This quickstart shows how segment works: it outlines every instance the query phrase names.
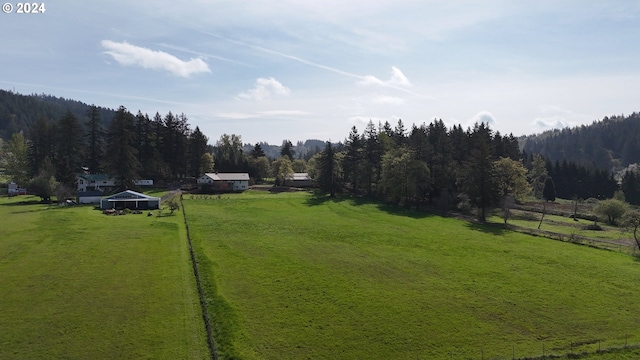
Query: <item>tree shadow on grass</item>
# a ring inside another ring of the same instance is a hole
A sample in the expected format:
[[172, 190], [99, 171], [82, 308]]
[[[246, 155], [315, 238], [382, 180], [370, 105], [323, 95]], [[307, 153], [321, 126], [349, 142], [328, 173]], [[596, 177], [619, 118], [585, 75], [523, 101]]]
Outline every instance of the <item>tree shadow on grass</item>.
[[340, 203], [346, 201], [355, 206], [368, 205], [374, 205], [380, 210], [385, 212], [391, 215], [407, 217], [418, 219], [426, 218], [436, 216], [438, 216], [438, 214], [423, 210], [416, 210], [412, 208], [389, 204], [373, 199], [360, 196], [348, 195], [338, 195], [333, 197], [322, 194], [315, 194], [307, 199], [305, 203], [309, 206], [316, 206], [331, 202], [334, 203]]
[[491, 223], [486, 223], [468, 222], [466, 225], [468, 229], [483, 232], [489, 234], [498, 236], [499, 235], [503, 235], [511, 230], [507, 229], [503, 224]]
[[41, 200], [37, 200], [33, 199], [35, 200], [28, 200], [15, 202], [5, 203], [0, 204], [0, 206], [16, 206], [35, 205], [40, 205], [44, 204], [46, 205], [50, 203], [44, 202], [39, 201]]

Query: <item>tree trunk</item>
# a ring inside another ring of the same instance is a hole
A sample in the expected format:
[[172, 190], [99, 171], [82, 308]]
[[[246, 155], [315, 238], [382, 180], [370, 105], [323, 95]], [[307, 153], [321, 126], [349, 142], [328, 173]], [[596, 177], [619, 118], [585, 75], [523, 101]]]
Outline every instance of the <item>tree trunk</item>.
[[539, 230], [540, 228], [546, 211], [546, 201], [543, 205], [543, 210], [542, 214], [538, 227]]

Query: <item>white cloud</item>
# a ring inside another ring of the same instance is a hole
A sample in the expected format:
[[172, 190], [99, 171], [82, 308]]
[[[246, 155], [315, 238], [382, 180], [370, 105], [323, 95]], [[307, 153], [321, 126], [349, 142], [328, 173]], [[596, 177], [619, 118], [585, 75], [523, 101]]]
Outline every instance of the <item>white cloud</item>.
[[288, 96], [290, 93], [290, 89], [283, 85], [278, 81], [272, 77], [268, 78], [259, 78], [257, 79], [254, 87], [245, 92], [240, 93], [235, 99], [252, 100], [260, 101], [269, 99], [273, 96]]
[[562, 129], [570, 126], [570, 124], [565, 118], [556, 115], [556, 116], [541, 118], [536, 118], [533, 123], [534, 128], [538, 131], [542, 131], [554, 129]]
[[493, 114], [487, 111], [481, 111], [468, 120], [467, 124], [468, 126], [472, 126], [477, 123], [480, 124], [480, 123], [484, 123], [491, 126], [495, 125], [497, 122]]
[[130, 66], [139, 66], [148, 69], [167, 71], [177, 76], [184, 77], [188, 77], [193, 74], [210, 72], [208, 65], [200, 58], [193, 58], [188, 61], [182, 60], [168, 53], [137, 46], [124, 42], [121, 43], [108, 40], [102, 40], [101, 45], [106, 49], [105, 53], [109, 55], [120, 64]]
[[402, 73], [402, 71], [394, 66], [392, 66], [392, 71], [391, 78], [386, 81], [381, 80], [376, 77], [372, 75], [366, 75], [361, 77], [359, 84], [364, 85], [375, 85], [395, 87], [410, 87], [411, 84], [407, 77]]
[[392, 67], [392, 74], [391, 78], [388, 82], [389, 84], [399, 86], [403, 86], [407, 87], [412, 85], [411, 84], [405, 75], [397, 68], [393, 66]]

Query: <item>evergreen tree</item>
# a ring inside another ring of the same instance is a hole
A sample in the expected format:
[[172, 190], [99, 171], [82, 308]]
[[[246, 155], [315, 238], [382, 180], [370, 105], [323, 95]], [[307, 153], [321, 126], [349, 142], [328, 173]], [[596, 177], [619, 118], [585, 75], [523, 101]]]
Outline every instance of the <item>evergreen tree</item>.
[[191, 176], [198, 177], [201, 173], [201, 163], [202, 157], [207, 151], [208, 138], [201, 132], [197, 125], [195, 129], [191, 134], [189, 138], [189, 148], [190, 168]]
[[116, 190], [120, 191], [135, 188], [134, 181], [139, 179], [139, 171], [141, 166], [137, 156], [137, 151], [135, 147], [135, 130], [134, 117], [124, 106], [120, 106], [109, 127], [107, 135], [107, 142], [109, 156], [106, 157], [104, 167], [107, 172], [114, 177]]
[[288, 140], [284, 140], [282, 144], [282, 147], [280, 152], [280, 156], [284, 156], [288, 157], [290, 161], [293, 161], [293, 157], [295, 153], [292, 143]]
[[430, 194], [431, 200], [439, 198], [444, 194], [445, 197], [450, 193], [454, 192], [455, 180], [455, 164], [453, 156], [454, 149], [445, 124], [442, 120], [438, 120], [431, 123], [426, 129], [426, 134], [430, 150], [426, 158], [426, 162], [429, 166], [431, 177], [431, 181], [433, 188]]
[[261, 157], [266, 156], [264, 151], [261, 146], [260, 143], [256, 143], [253, 149], [251, 150], [250, 155], [251, 157], [255, 159]]
[[30, 129], [30, 134], [28, 144], [29, 175], [33, 177], [39, 174], [43, 161], [47, 158], [50, 160], [55, 157], [53, 152], [54, 146], [53, 125], [41, 115]]
[[320, 154], [318, 168], [319, 171], [317, 179], [317, 184], [321, 191], [328, 193], [332, 198], [338, 190], [338, 180], [337, 167], [336, 154], [332, 146], [331, 142], [327, 142], [324, 150]]
[[462, 177], [458, 180], [474, 205], [480, 209], [479, 220], [483, 222], [486, 220], [486, 215], [487, 209], [495, 203], [497, 198], [496, 188], [492, 171], [493, 155], [492, 132], [485, 123], [476, 123], [473, 129], [469, 133], [470, 155], [463, 167]]
[[381, 171], [381, 161], [383, 150], [379, 137], [379, 135], [371, 121], [370, 121], [365, 129], [364, 134], [363, 155], [362, 168], [368, 195], [371, 196], [373, 192], [373, 184], [378, 182]]
[[345, 181], [350, 183], [353, 192], [357, 192], [359, 181], [359, 167], [362, 157], [362, 140], [358, 132], [357, 128], [353, 125], [346, 142], [346, 152], [343, 165]]
[[59, 182], [68, 187], [73, 187], [76, 182], [77, 174], [81, 172], [82, 168], [82, 163], [84, 156], [84, 147], [82, 126], [74, 114], [69, 111], [60, 120], [57, 127], [55, 164], [56, 168], [56, 178]]
[[640, 175], [637, 171], [631, 170], [627, 170], [624, 174], [622, 179], [621, 188], [624, 194], [626, 201], [633, 205], [640, 205]]
[[87, 138], [87, 154], [85, 164], [89, 169], [89, 172], [94, 174], [101, 173], [101, 164], [103, 155], [104, 141], [104, 130], [102, 127], [99, 109], [96, 105], [91, 105], [87, 113], [88, 119], [85, 125], [86, 129], [87, 129], [85, 137]]
[[546, 201], [555, 201], [556, 197], [556, 193], [555, 186], [553, 179], [551, 177], [547, 177], [545, 180], [542, 195], [543, 193], [543, 199]]

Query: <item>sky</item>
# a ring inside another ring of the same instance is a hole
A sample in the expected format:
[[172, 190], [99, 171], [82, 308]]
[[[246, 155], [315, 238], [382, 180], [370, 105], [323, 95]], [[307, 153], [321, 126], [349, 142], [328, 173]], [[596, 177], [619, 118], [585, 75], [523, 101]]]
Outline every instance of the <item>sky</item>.
[[0, 88], [24, 94], [43, 93], [116, 109], [122, 105], [134, 113], [185, 113], [192, 128], [198, 127], [214, 143], [223, 133], [240, 135], [245, 143], [264, 141], [274, 144], [309, 139], [344, 141], [353, 125], [362, 133], [368, 121], [396, 124], [400, 118], [407, 127], [440, 118], [449, 126], [461, 123], [465, 128], [483, 120], [502, 134], [527, 135], [550, 129], [591, 123], [604, 117], [640, 111], [640, 1], [553, 0], [487, 1], [337, 0], [310, 1], [300, 0], [238, 1], [199, 0], [75, 1], [44, 1], [44, 13], [18, 14], [15, 1], [10, 12], [0, 12]]

